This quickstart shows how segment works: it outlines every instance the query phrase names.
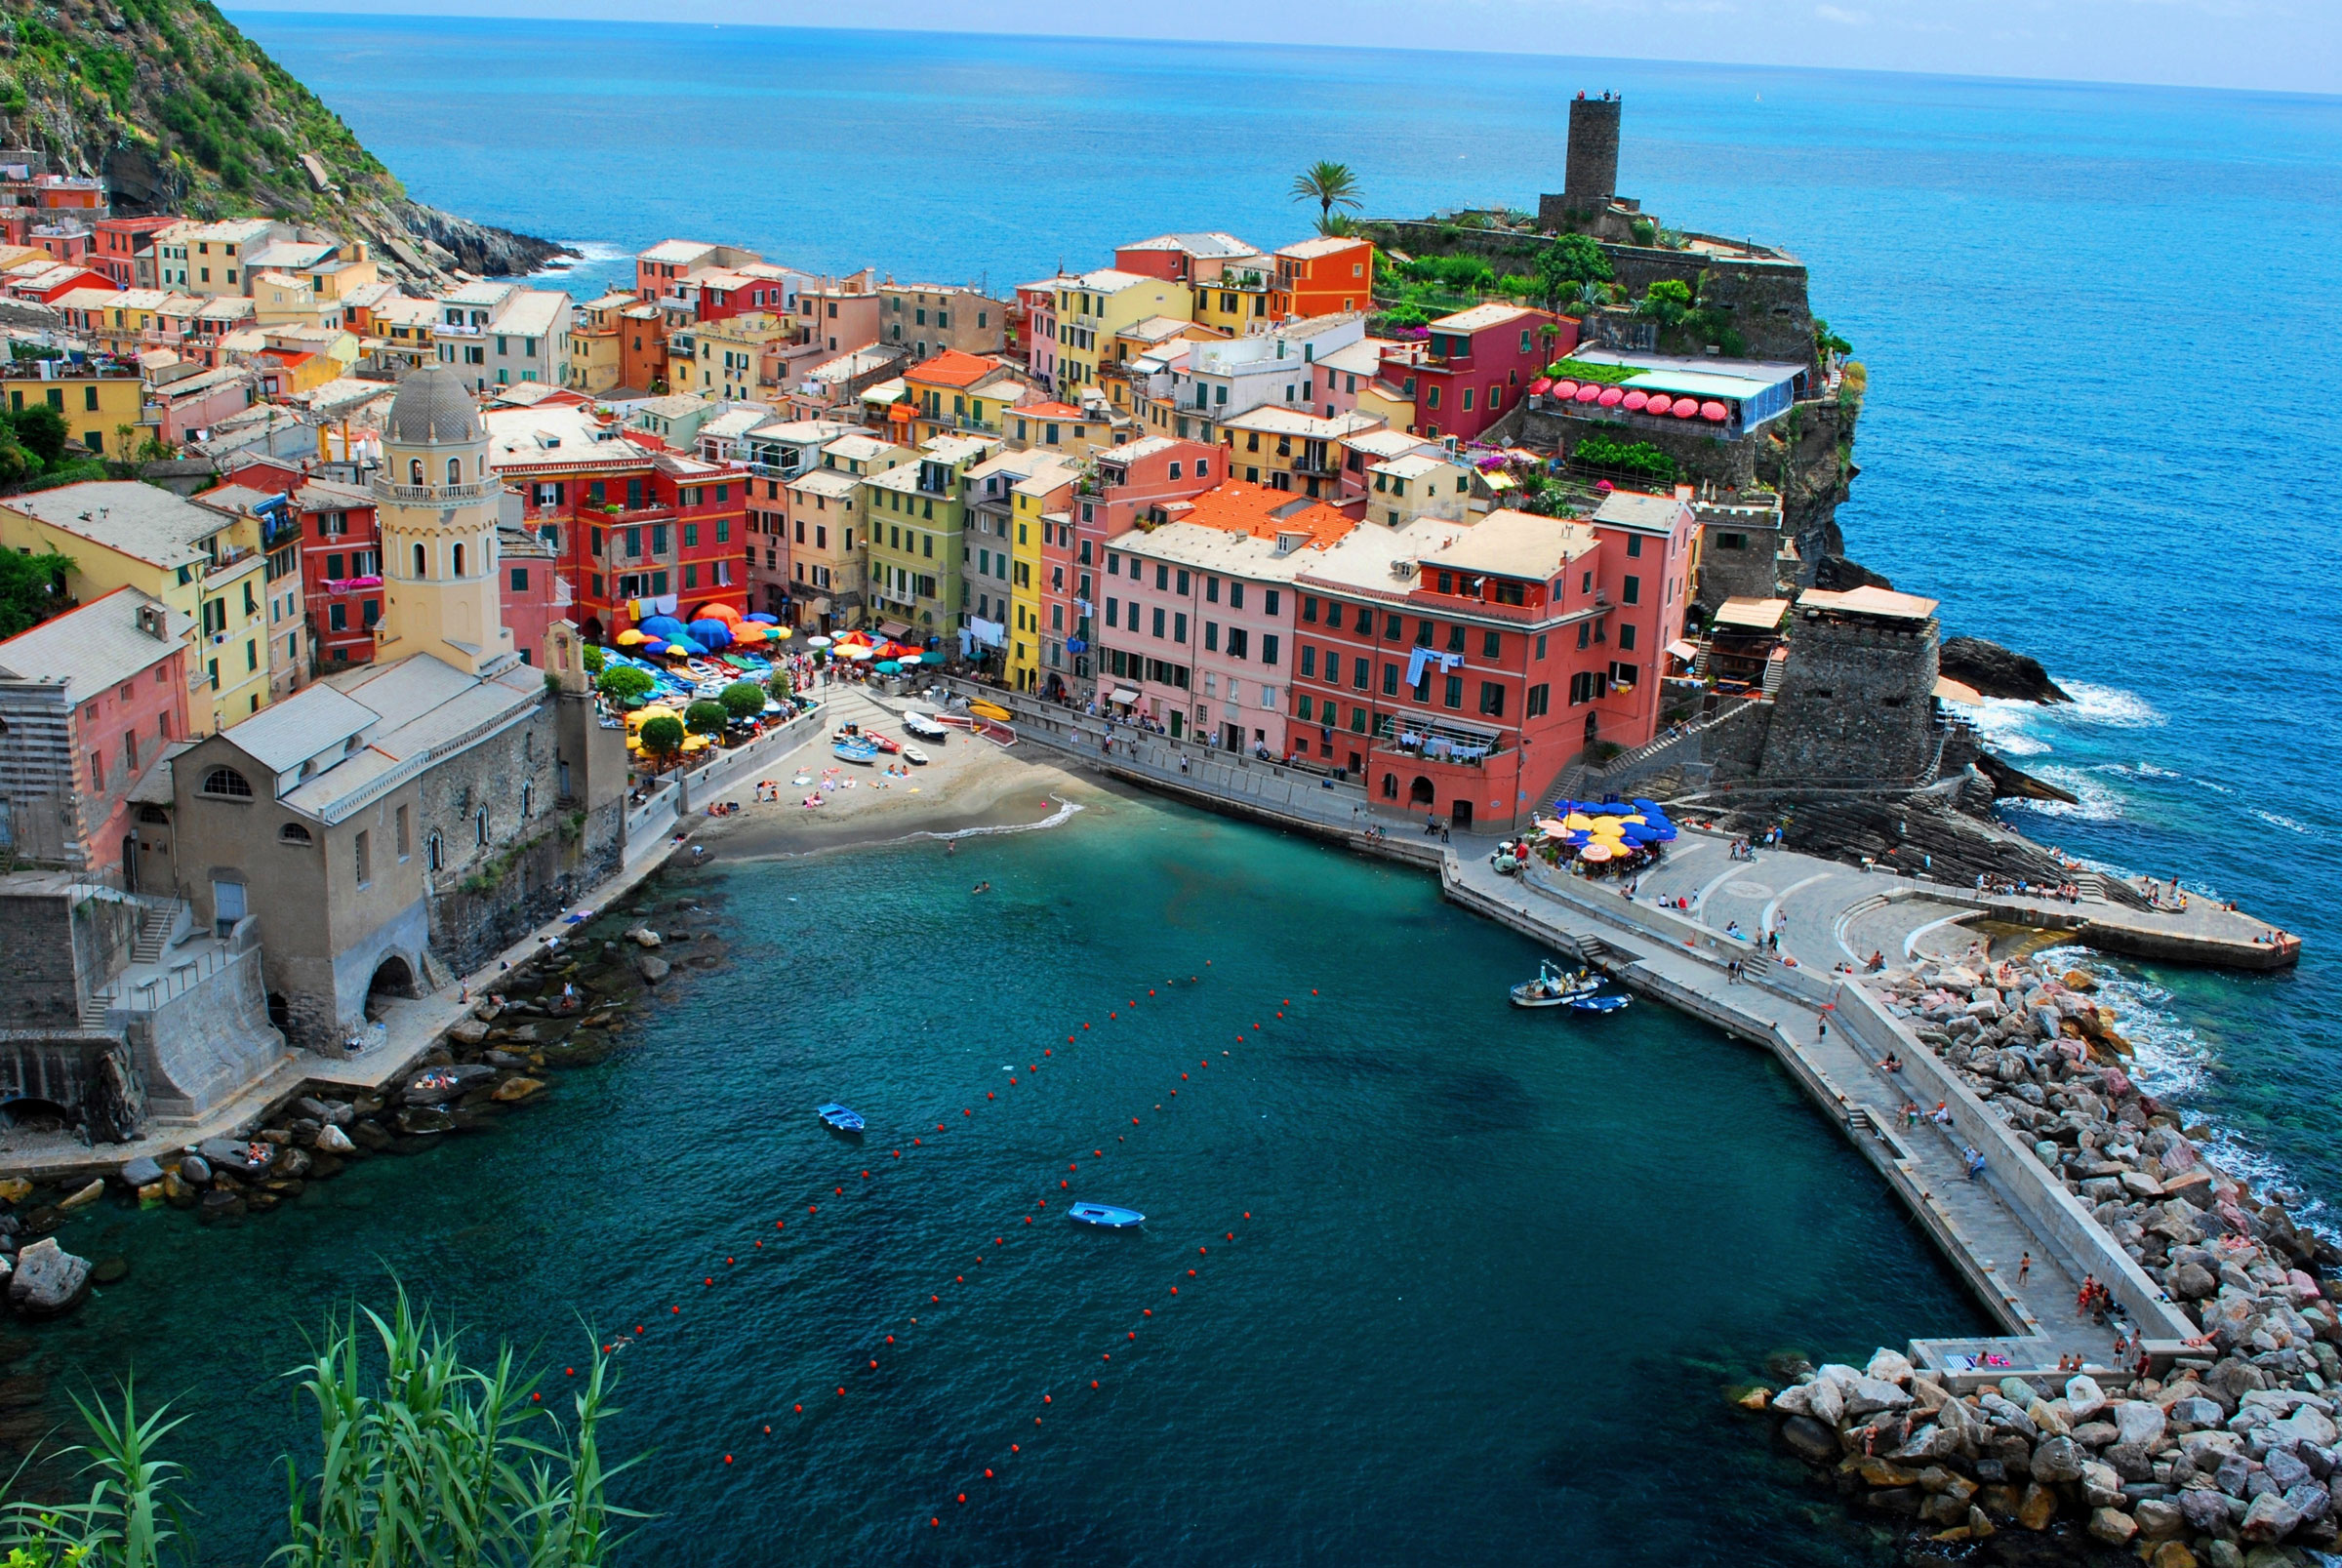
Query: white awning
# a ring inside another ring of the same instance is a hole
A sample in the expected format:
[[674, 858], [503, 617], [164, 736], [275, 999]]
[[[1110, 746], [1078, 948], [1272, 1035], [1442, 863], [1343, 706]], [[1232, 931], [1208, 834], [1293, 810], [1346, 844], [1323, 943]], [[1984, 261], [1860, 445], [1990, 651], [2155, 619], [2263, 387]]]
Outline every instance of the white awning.
[[1687, 662], [1696, 660], [1698, 652], [1697, 646], [1689, 641], [1679, 639], [1669, 644], [1665, 651], [1670, 656]]
[[1117, 688], [1110, 695], [1110, 702], [1126, 705], [1135, 704], [1139, 700], [1139, 693], [1127, 688]]

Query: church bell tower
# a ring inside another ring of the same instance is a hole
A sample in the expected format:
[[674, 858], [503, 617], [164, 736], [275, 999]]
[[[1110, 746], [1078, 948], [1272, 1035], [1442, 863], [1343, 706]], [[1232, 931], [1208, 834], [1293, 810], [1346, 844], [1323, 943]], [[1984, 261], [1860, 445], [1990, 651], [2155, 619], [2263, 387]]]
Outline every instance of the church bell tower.
[[515, 658], [511, 634], [502, 622], [496, 527], [500, 487], [486, 469], [487, 437], [471, 395], [452, 371], [428, 364], [410, 373], [400, 385], [383, 430], [384, 463], [374, 483], [386, 602], [377, 632], [376, 660], [386, 663], [425, 652], [474, 676]]

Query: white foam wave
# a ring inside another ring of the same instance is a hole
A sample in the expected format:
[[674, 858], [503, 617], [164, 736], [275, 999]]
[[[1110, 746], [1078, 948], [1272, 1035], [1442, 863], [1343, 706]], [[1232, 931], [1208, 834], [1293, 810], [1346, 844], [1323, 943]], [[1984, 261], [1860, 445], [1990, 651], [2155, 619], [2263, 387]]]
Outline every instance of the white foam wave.
[[2050, 749], [2050, 744], [2032, 732], [2044, 710], [2038, 704], [2020, 701], [1991, 700], [1970, 715], [1978, 731], [1996, 751], [2008, 756], [2038, 755]]
[[2272, 825], [2311, 837], [2321, 836], [2316, 828], [2284, 815], [2257, 809], [2251, 810], [2251, 815]]
[[2114, 728], [2161, 728], [2168, 720], [2141, 697], [2123, 689], [2075, 681], [2067, 689], [2075, 701], [2069, 704], [2055, 704], [2041, 710], [2066, 723]]
[[1058, 808], [1048, 817], [1035, 823], [982, 825], [949, 831], [922, 830], [905, 836], [909, 839], [926, 838], [940, 841], [989, 835], [1018, 833], [1046, 829], [1061, 825], [1085, 809], [1081, 804], [1052, 796], [1052, 800], [1058, 800]]
[[2150, 781], [2180, 781], [2186, 779], [2186, 775], [2143, 761], [2132, 763], [2107, 763], [2095, 765], [2094, 771], [2116, 776]]
[[549, 259], [534, 275], [562, 274], [580, 267], [622, 260], [633, 254], [627, 248], [606, 242], [588, 241], [562, 241], [567, 248], [580, 254]]

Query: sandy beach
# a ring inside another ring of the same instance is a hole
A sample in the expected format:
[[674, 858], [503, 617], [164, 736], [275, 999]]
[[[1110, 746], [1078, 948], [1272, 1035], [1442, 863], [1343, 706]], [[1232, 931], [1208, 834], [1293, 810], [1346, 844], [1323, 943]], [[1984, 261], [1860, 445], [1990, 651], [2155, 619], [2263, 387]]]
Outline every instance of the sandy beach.
[[[905, 731], [897, 714], [849, 685], [826, 692], [825, 736], [785, 761], [724, 791], [716, 801], [741, 803], [738, 814], [710, 818], [700, 800], [686, 830], [714, 857], [756, 858], [797, 855], [925, 835], [940, 839], [958, 834], [1024, 829], [1063, 821], [1085, 802], [1103, 797], [1098, 784], [1058, 766], [1055, 753], [1045, 749], [1002, 746], [957, 730], [946, 741], [914, 742]], [[884, 756], [874, 765], [848, 764], [832, 754], [827, 733], [850, 721], [923, 749], [931, 761], [889, 779], [881, 770], [901, 757]], [[779, 785], [778, 800], [755, 800], [760, 780]], [[802, 801], [818, 792], [825, 804], [809, 808]]]

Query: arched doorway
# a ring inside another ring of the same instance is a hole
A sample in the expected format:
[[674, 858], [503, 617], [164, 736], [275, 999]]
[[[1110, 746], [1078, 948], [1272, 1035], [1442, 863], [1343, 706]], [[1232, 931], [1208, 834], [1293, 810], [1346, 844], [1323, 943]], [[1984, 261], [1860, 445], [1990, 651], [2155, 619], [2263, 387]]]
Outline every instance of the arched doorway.
[[1434, 801], [1434, 787], [1427, 776], [1417, 776], [1412, 782], [1409, 788], [1409, 805], [1414, 806], [1432, 806]]
[[1473, 822], [1473, 806], [1469, 800], [1459, 799], [1453, 803], [1450, 815], [1451, 826], [1457, 830], [1469, 830]]
[[584, 636], [588, 642], [599, 643], [603, 637], [603, 624], [598, 616], [589, 616], [581, 629]]
[[28, 1097], [0, 1102], [0, 1126], [30, 1131], [62, 1131], [74, 1125], [77, 1118], [63, 1106], [52, 1101]]
[[270, 1024], [281, 1031], [289, 1030], [291, 1024], [289, 1001], [282, 993], [271, 992], [266, 995], [266, 1013]]
[[371, 1020], [379, 1019], [385, 1004], [391, 1000], [411, 998], [418, 994], [412, 968], [403, 957], [393, 954], [384, 959], [370, 981], [365, 1007], [367, 1017]]

